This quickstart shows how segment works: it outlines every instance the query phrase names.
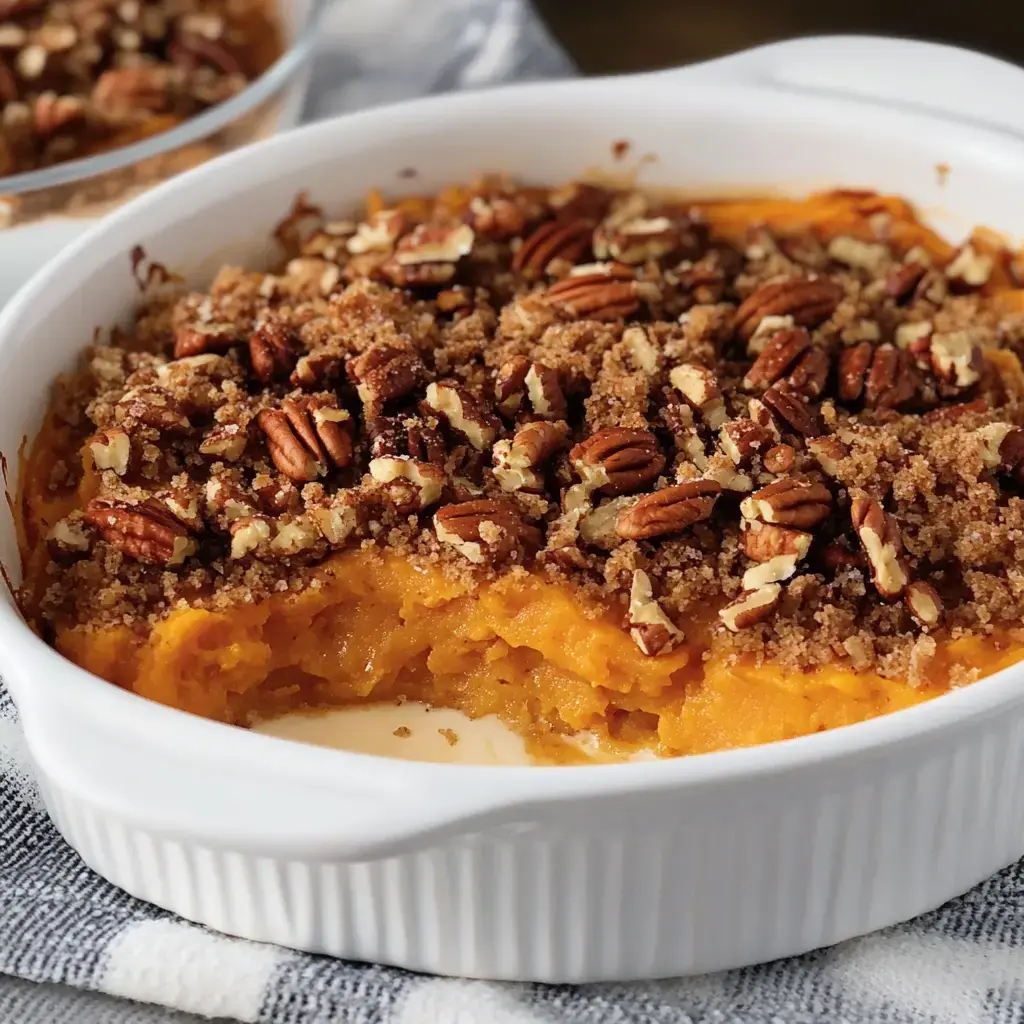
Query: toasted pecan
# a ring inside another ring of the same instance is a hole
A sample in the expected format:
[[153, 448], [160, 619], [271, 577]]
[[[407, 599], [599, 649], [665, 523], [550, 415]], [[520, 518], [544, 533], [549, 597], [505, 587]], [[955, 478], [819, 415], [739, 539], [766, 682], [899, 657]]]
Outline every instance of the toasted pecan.
[[648, 539], [680, 533], [693, 524], [709, 517], [722, 490], [721, 485], [709, 480], [698, 480], [669, 487], [644, 496], [619, 516], [615, 529], [619, 536], [631, 540]]

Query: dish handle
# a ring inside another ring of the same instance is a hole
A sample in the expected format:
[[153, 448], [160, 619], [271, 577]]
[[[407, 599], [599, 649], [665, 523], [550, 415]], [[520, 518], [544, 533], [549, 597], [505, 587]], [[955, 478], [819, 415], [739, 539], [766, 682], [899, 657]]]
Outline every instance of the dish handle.
[[1024, 136], [1024, 69], [985, 54], [949, 45], [893, 38], [858, 36], [822, 36], [797, 39], [761, 46], [719, 59], [658, 73], [694, 81], [756, 83], [777, 90], [845, 97], [903, 107], [991, 127]]
[[[148, 839], [187, 841], [223, 850], [272, 852], [343, 862], [377, 859], [422, 846], [424, 841], [472, 833], [487, 826], [516, 824], [526, 806], [504, 787], [498, 793], [483, 775], [478, 783], [430, 769], [450, 767], [425, 764], [413, 775], [407, 764], [382, 758], [317, 748], [188, 717], [188, 731], [197, 742], [187, 745], [166, 738], [176, 730], [150, 730], [141, 715], [133, 732], [84, 712], [49, 706], [42, 710], [19, 700], [23, 730], [45, 803], [59, 827], [62, 820], [61, 807], [87, 814], [97, 830], [123, 837], [125, 828]], [[155, 705], [146, 711], [185, 716]]]

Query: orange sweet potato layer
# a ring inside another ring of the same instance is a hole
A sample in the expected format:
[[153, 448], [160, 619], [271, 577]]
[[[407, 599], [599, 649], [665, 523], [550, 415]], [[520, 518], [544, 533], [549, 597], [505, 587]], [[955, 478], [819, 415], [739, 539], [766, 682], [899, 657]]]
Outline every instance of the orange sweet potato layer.
[[[125, 626], [94, 631], [59, 627], [53, 642], [65, 656], [94, 674], [158, 702], [221, 721], [242, 725], [300, 707], [343, 704], [407, 697], [480, 715], [496, 713], [534, 742], [576, 730], [592, 730], [614, 751], [654, 747], [665, 753], [694, 753], [757, 744], [850, 724], [919, 703], [941, 693], [951, 665], [969, 666], [988, 674], [1024, 658], [1024, 644], [970, 639], [944, 643], [933, 663], [936, 683], [923, 687], [839, 668], [802, 675], [770, 665], [726, 664], [702, 660], [714, 608], [707, 622], [682, 624], [689, 643], [656, 659], [644, 656], [620, 625], [621, 612], [585, 607], [573, 593], [535, 578], [526, 583], [502, 580], [471, 595], [438, 573], [384, 553], [359, 551], [335, 555], [315, 571], [315, 584], [301, 594], [283, 594], [226, 614], [196, 609], [180, 610], [155, 625], [149, 635]], [[698, 203], [721, 232], [738, 234], [753, 221], [786, 231], [814, 225], [821, 233], [871, 236], [868, 218], [879, 211], [893, 215], [892, 236], [900, 246], [923, 245], [939, 258], [948, 258], [952, 247], [915, 220], [910, 206], [899, 199], [851, 192], [830, 193], [799, 201], [776, 199]], [[78, 491], [55, 495], [47, 490], [50, 468], [58, 458], [76, 458], [72, 437], [51, 415], [22, 467], [21, 499], [24, 572], [30, 590], [45, 587], [39, 541], [57, 519], [90, 498], [94, 482], [88, 470]], [[1014, 308], [1024, 308], [1024, 292], [1011, 290], [1008, 268], [999, 265], [990, 284]], [[995, 238], [976, 233], [975, 247], [996, 252]]]

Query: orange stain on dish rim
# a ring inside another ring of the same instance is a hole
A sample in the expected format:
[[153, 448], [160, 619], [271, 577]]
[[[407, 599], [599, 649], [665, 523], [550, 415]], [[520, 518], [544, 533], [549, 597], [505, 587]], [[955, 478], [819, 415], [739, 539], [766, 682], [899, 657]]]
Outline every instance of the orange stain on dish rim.
[[951, 169], [950, 164], [943, 162], [939, 162], [935, 166], [938, 184], [944, 187], [947, 182]]
[[613, 158], [618, 161], [623, 160], [629, 153], [631, 146], [630, 140], [621, 139], [613, 142], [611, 147]]

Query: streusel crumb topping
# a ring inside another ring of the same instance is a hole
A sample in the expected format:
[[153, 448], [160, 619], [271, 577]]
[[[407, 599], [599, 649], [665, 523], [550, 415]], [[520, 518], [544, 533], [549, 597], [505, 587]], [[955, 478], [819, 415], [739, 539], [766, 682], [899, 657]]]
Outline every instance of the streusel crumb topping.
[[224, 266], [205, 292], [183, 291], [159, 264], [136, 265], [144, 299], [132, 331], [115, 331], [88, 351], [83, 369], [58, 384], [51, 424], [69, 441], [47, 484], [52, 494], [86, 496], [49, 534], [48, 588], [23, 600], [41, 624], [146, 624], [182, 607], [223, 608], [310, 586], [332, 552], [362, 547], [414, 558], [470, 585], [528, 571], [576, 589], [590, 608], [615, 610], [640, 649], [652, 658], [687, 640], [715, 654], [747, 655], [801, 670], [836, 662], [888, 676], [922, 679], [945, 637], [1011, 634], [1024, 619], [1024, 405], [1018, 351], [1024, 322], [998, 298], [1015, 285], [1012, 257], [984, 232], [955, 250], [918, 225], [904, 203], [867, 194], [839, 193], [805, 204], [832, 212], [828, 219], [790, 217], [787, 230], [729, 217], [729, 204], [689, 204], [582, 183], [547, 191], [491, 180], [387, 207], [374, 195], [362, 220], [334, 220], [302, 198], [275, 234], [288, 256], [271, 274]]

